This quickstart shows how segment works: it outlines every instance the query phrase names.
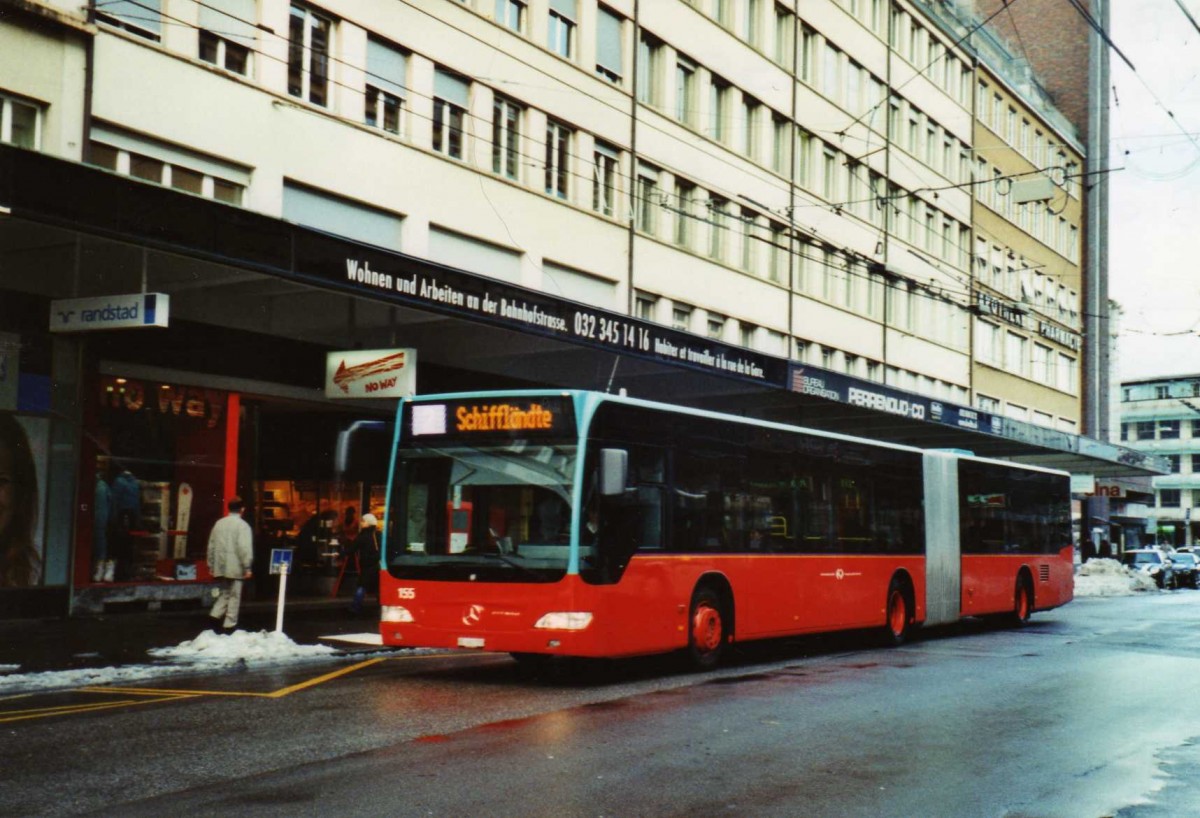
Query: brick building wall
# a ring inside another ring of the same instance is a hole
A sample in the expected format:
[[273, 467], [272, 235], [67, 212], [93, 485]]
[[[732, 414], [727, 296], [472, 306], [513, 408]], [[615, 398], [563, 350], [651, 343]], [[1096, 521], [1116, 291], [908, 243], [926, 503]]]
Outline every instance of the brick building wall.
[[[1007, 43], [1013, 53], [1028, 58], [1040, 85], [1047, 91], [1055, 105], [1076, 127], [1081, 136], [1088, 132], [1088, 37], [1090, 30], [1086, 22], [1070, 3], [1060, 0], [1023, 0], [1018, 3], [1009, 3], [1008, 9], [1000, 12], [989, 24]], [[977, 12], [985, 18], [1004, 7], [1004, 0], [974, 0]], [[1081, 0], [1089, 9], [1093, 4], [1088, 0]]]

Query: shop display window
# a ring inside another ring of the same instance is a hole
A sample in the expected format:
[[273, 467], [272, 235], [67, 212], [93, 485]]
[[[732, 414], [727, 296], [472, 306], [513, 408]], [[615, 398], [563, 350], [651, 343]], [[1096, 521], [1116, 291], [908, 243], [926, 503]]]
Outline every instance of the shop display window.
[[[365, 512], [364, 503], [378, 519], [383, 520], [385, 485], [374, 486], [358, 482], [305, 480], [264, 480], [256, 484], [255, 495], [258, 500], [257, 519], [251, 521], [256, 530], [256, 548], [265, 560], [273, 548], [294, 548], [293, 571], [299, 577], [334, 578], [341, 575], [344, 555], [358, 532], [360, 514]], [[301, 588], [317, 592], [334, 590], [331, 582], [306, 582], [301, 578]]]
[[94, 472], [83, 476], [82, 490], [92, 496], [81, 507], [87, 519], [80, 529], [81, 564], [92, 568], [84, 582], [136, 582], [183, 581], [208, 578], [205, 563], [207, 533], [224, 512], [229, 393], [219, 390], [111, 376], [100, 377], [85, 425], [92, 456], [83, 459]]

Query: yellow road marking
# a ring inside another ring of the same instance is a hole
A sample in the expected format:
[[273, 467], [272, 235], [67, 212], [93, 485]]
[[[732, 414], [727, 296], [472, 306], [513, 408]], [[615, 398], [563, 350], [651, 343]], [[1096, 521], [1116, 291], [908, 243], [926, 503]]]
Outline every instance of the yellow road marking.
[[371, 665], [384, 661], [388, 657], [380, 657], [361, 662], [288, 687], [283, 688], [265, 695], [270, 698], [279, 698], [304, 689], [314, 686], [350, 673]]
[[[440, 653], [436, 654], [413, 654], [402, 656], [389, 656], [372, 658], [305, 681], [270, 692], [204, 690], [140, 687], [90, 686], [63, 691], [57, 693], [83, 693], [148, 697], [133, 699], [6, 711], [0, 709], [0, 723], [4, 723], [78, 713], [207, 696], [220, 697], [280, 698], [340, 677], [381, 662], [448, 656], [454, 654]], [[36, 697], [39, 692], [28, 692], [0, 698], [0, 702]]]
[[79, 692], [145, 695], [155, 695], [160, 694], [192, 696], [260, 697], [272, 697], [271, 693], [193, 689], [147, 688], [123, 687], [87, 687], [74, 689]]
[[49, 708], [36, 708], [28, 710], [0, 713], [0, 723], [5, 723], [102, 710], [129, 707], [175, 700], [192, 697], [185, 695], [169, 695], [154, 698], [122, 700], [114, 702], [91, 703], [78, 705], [66, 705]]

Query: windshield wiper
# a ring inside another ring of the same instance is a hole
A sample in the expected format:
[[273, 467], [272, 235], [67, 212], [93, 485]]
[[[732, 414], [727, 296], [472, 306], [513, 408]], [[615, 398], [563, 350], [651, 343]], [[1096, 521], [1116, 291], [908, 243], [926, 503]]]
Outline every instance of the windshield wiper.
[[497, 559], [510, 566], [515, 568], [524, 573], [532, 576], [536, 578], [540, 581], [544, 580], [543, 575], [508, 556], [502, 553], [492, 552], [484, 552], [481, 556]]

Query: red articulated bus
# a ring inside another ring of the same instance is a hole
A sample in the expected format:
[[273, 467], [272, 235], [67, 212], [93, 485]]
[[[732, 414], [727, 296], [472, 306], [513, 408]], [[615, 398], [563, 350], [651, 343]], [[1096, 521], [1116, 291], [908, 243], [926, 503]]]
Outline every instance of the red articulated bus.
[[428, 395], [401, 402], [390, 478], [380, 586], [382, 641], [389, 646], [468, 648], [511, 653], [520, 660], [553, 656], [622, 657], [682, 650], [701, 668], [714, 666], [730, 643], [836, 630], [877, 628], [893, 643], [902, 643], [914, 626], [948, 623], [965, 616], [1004, 615], [1018, 622], [1073, 599], [1068, 474], [946, 451], [932, 451], [585, 390]]

